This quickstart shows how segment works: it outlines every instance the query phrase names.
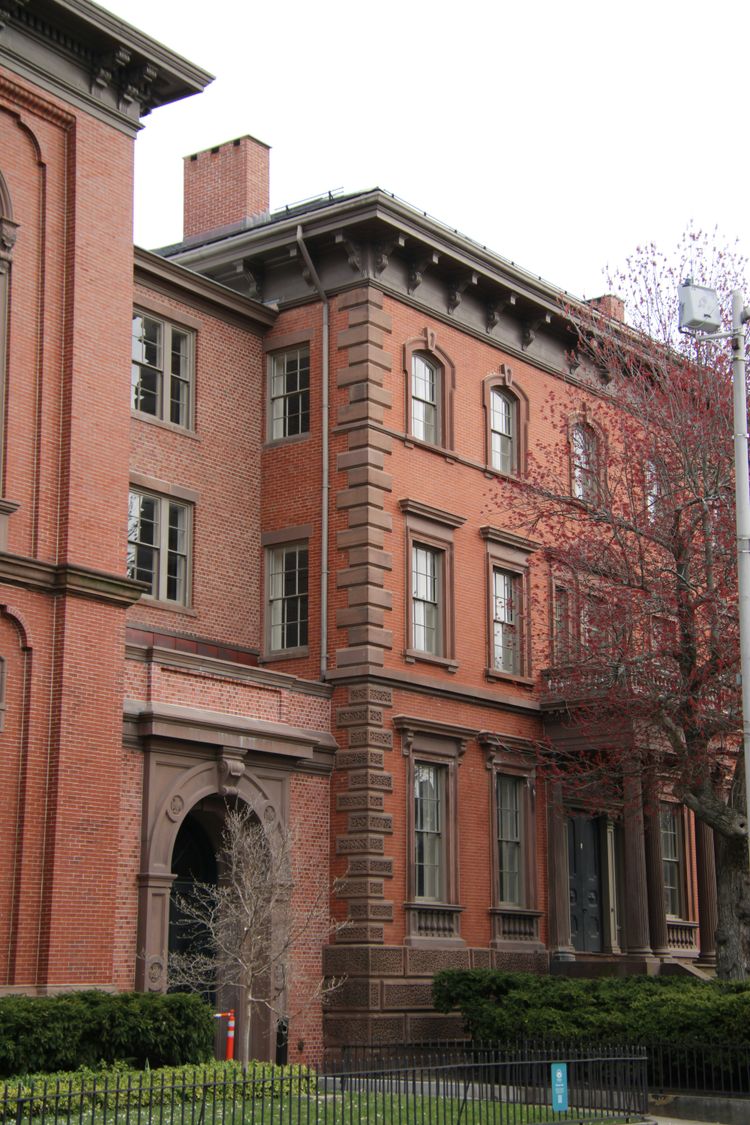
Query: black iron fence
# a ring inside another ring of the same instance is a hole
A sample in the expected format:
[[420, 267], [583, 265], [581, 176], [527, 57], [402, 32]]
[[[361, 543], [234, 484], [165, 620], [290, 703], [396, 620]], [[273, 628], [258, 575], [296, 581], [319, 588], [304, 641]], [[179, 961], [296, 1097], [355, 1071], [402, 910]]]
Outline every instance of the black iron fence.
[[[657, 1042], [640, 1046], [632, 1049], [645, 1053], [647, 1064], [647, 1084], [651, 1093], [687, 1093], [699, 1095], [750, 1096], [750, 1044], [694, 1043]], [[471, 1057], [483, 1058], [487, 1052], [494, 1052], [498, 1058], [534, 1057], [540, 1053], [547, 1057], [562, 1058], [575, 1057], [577, 1051], [591, 1049], [552, 1040], [519, 1040], [510, 1044], [477, 1045], [465, 1040], [455, 1040], [414, 1045], [370, 1046], [352, 1046], [329, 1049], [326, 1056], [327, 1063], [353, 1071], [374, 1066], [388, 1067], [389, 1061], [408, 1056], [415, 1066], [422, 1060], [440, 1056], [460, 1057], [462, 1052]]]
[[647, 1110], [646, 1059], [643, 1050], [585, 1048], [554, 1055], [542, 1050], [518, 1052], [463, 1048], [439, 1053], [420, 1050], [416, 1056], [361, 1052], [359, 1060], [329, 1058], [322, 1069], [310, 1073], [275, 1071], [258, 1067], [171, 1076], [141, 1074], [74, 1082], [39, 1082], [32, 1087], [7, 1083], [0, 1098], [0, 1121], [5, 1125], [278, 1125], [538, 1125], [569, 1120], [591, 1123], [642, 1122]]

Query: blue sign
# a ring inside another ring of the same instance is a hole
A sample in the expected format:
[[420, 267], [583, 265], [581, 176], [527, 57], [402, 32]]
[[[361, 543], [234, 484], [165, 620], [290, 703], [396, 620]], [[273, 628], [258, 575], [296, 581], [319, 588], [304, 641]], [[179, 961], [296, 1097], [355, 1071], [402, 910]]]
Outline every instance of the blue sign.
[[553, 1110], [557, 1112], [565, 1112], [569, 1109], [568, 1102], [568, 1088], [567, 1063], [552, 1063], [551, 1068], [552, 1106]]

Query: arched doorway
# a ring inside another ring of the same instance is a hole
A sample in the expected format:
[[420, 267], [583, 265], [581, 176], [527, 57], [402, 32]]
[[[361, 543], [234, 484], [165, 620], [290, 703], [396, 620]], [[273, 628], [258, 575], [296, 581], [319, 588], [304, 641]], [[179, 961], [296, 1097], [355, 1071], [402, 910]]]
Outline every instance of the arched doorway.
[[[217, 1011], [234, 1010], [237, 1018], [238, 1052], [245, 1027], [250, 1026], [249, 1057], [268, 1058], [279, 1052], [273, 1002], [266, 1000], [265, 968], [258, 977], [258, 968], [270, 952], [271, 932], [265, 930], [274, 920], [264, 914], [264, 891], [269, 887], [266, 849], [262, 843], [267, 831], [254, 809], [239, 798], [212, 795], [196, 803], [185, 815], [176, 834], [172, 851], [171, 872], [174, 878], [170, 893], [168, 990], [200, 992]], [[258, 999], [247, 1013], [245, 1003], [244, 973], [250, 968], [253, 978], [253, 995]], [[224, 1040], [221, 1033], [216, 1044], [219, 1054], [223, 1056]], [[257, 904], [245, 914], [244, 904], [250, 902]], [[242, 826], [241, 836], [237, 836], [237, 824]], [[208, 914], [213, 921], [202, 924]], [[226, 1031], [222, 1023], [216, 1031]], [[249, 926], [251, 941], [246, 943]]]
[[[201, 893], [201, 888], [212, 888], [218, 885], [217, 851], [218, 843], [199, 807], [187, 814], [178, 831], [173, 850], [171, 870], [175, 877], [170, 894], [168, 950], [169, 956], [199, 954], [210, 957], [210, 943], [208, 934], [197, 926], [192, 917], [190, 905]], [[207, 988], [204, 993], [209, 1002], [216, 1005], [216, 989]], [[170, 981], [170, 990], [175, 987], [174, 981]]]

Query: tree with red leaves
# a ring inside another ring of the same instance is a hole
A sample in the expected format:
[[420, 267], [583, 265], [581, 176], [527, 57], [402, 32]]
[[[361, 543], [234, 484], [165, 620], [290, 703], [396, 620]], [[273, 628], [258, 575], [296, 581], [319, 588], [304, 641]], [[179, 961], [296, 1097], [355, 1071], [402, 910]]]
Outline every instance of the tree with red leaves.
[[542, 747], [544, 768], [586, 796], [592, 810], [623, 808], [629, 777], [638, 776], [638, 790], [658, 802], [666, 797], [681, 802], [715, 832], [718, 900], [717, 969], [719, 977], [741, 979], [750, 975], [750, 878], [741, 731], [731, 369], [729, 347], [703, 345], [677, 334], [677, 286], [686, 275], [723, 293], [723, 307], [730, 310], [729, 291], [742, 287], [742, 263], [733, 252], [718, 250], [713, 239], [689, 231], [676, 257], [667, 258], [652, 247], [639, 250], [612, 282], [626, 301], [630, 325], [606, 315], [614, 302], [565, 307], [572, 328], [571, 381], [545, 403], [547, 432], [558, 435], [551, 446], [532, 450], [527, 477], [501, 505], [548, 547], [555, 627], [546, 692], [566, 709], [571, 728], [588, 733], [587, 748], [566, 750], [564, 738]]

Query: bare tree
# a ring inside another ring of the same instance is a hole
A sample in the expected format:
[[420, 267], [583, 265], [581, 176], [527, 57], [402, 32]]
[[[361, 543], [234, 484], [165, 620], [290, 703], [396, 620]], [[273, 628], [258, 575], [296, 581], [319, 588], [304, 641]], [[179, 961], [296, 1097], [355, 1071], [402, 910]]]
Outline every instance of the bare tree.
[[329, 917], [329, 887], [322, 873], [312, 897], [302, 904], [296, 894], [293, 876], [294, 833], [276, 824], [267, 830], [248, 805], [227, 808], [218, 856], [218, 885], [196, 882], [188, 894], [177, 896], [178, 921], [187, 949], [169, 956], [170, 986], [209, 993], [234, 987], [241, 999], [237, 1058], [244, 1063], [249, 1059], [253, 1016], [265, 1010], [277, 1020], [289, 1023], [293, 1016], [342, 985], [341, 979], [305, 978], [295, 971], [295, 952], [305, 942], [319, 942], [339, 927]]
[[542, 409], [547, 432], [556, 436], [536, 451], [524, 486], [500, 485], [499, 505], [555, 549], [548, 550], [555, 632], [547, 692], [568, 708], [572, 727], [589, 738], [557, 739], [543, 750], [547, 769], [568, 780], [599, 809], [617, 807], [634, 779], [653, 798], [675, 796], [716, 832], [718, 899], [717, 967], [720, 977], [744, 978], [750, 975], [750, 888], [743, 762], [737, 751], [741, 728], [734, 493], [731, 369], [726, 352], [705, 349], [677, 336], [677, 284], [687, 275], [725, 293], [742, 285], [743, 262], [708, 238], [689, 232], [676, 256], [668, 257], [646, 246], [613, 281], [633, 317], [631, 327], [581, 306], [565, 308], [573, 328], [571, 362], [574, 383], [549, 396]]

